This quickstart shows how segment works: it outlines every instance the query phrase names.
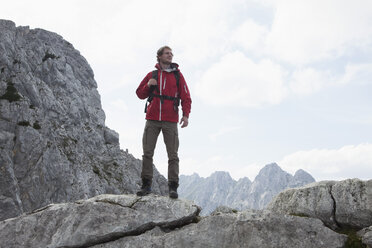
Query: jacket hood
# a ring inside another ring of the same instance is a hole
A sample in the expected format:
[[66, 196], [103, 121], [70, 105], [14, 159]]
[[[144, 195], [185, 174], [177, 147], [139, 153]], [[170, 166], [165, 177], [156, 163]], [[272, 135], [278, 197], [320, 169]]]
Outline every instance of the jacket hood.
[[[165, 70], [165, 71], [170, 72], [178, 70], [179, 65], [176, 63], [171, 63], [170, 68]], [[156, 69], [161, 70], [160, 64], [158, 62], [155, 66]]]

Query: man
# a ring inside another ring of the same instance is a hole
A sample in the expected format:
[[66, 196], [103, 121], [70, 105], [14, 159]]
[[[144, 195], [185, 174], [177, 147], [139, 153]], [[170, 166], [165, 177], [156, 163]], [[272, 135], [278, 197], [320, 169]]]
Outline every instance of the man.
[[165, 144], [168, 156], [168, 176], [169, 196], [172, 198], [178, 198], [177, 190], [179, 183], [179, 165], [178, 150], [179, 144], [177, 123], [179, 119], [178, 110], [179, 101], [181, 101], [183, 115], [180, 121], [181, 128], [188, 127], [189, 115], [191, 108], [191, 99], [189, 90], [182, 74], [178, 68], [178, 64], [172, 63], [173, 55], [170, 47], [164, 46], [157, 51], [157, 62], [156, 66], [157, 71], [149, 72], [140, 84], [136, 91], [137, 96], [141, 99], [148, 99], [145, 110], [146, 114], [146, 123], [143, 135], [143, 157], [141, 177], [142, 179], [142, 185], [141, 189], [136, 195], [143, 196], [151, 193], [151, 189], [153, 174], [153, 159], [154, 151], [159, 133], [162, 131]]

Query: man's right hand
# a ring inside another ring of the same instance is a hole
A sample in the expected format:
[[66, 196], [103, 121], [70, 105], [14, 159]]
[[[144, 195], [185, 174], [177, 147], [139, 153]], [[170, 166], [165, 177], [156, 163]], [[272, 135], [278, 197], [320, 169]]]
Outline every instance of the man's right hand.
[[157, 81], [155, 79], [151, 78], [148, 82], [147, 85], [149, 88], [153, 85], [157, 86], [155, 85], [157, 85]]

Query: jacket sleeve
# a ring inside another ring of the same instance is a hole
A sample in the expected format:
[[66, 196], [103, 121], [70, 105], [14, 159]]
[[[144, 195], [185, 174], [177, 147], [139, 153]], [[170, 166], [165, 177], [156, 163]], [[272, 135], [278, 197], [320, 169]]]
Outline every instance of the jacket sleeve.
[[191, 111], [191, 105], [192, 101], [191, 99], [190, 92], [187, 85], [185, 80], [181, 72], [180, 73], [180, 95], [181, 103], [182, 107], [183, 115], [184, 116], [188, 118]]
[[149, 95], [149, 89], [150, 89], [147, 84], [148, 82], [151, 78], [151, 73], [148, 73], [145, 77], [141, 82], [136, 91], [137, 96], [141, 99], [146, 99]]

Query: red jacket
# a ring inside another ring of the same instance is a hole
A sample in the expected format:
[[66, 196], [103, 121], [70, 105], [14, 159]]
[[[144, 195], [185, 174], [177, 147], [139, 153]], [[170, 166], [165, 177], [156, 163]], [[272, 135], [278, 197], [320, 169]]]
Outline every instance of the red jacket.
[[[191, 110], [191, 105], [192, 101], [190, 96], [190, 92], [184, 78], [182, 74], [179, 70], [177, 64], [173, 63], [170, 70], [161, 70], [159, 63], [155, 66], [158, 70], [158, 77], [157, 84], [159, 92], [156, 91], [152, 93], [163, 95], [175, 97], [180, 97], [183, 114], [183, 116], [189, 117], [189, 114]], [[174, 109], [174, 104], [172, 100], [168, 100], [164, 99], [163, 104], [159, 97], [153, 97], [153, 99], [148, 106], [146, 115], [146, 119], [151, 120], [165, 121], [174, 122], [178, 122], [179, 118], [178, 113]], [[150, 89], [147, 84], [152, 77], [152, 72], [149, 72], [139, 85], [136, 91], [137, 96], [141, 99], [146, 99], [149, 95], [149, 91]], [[180, 75], [179, 84], [179, 88], [177, 89], [176, 77], [175, 76], [173, 70], [178, 70]]]

